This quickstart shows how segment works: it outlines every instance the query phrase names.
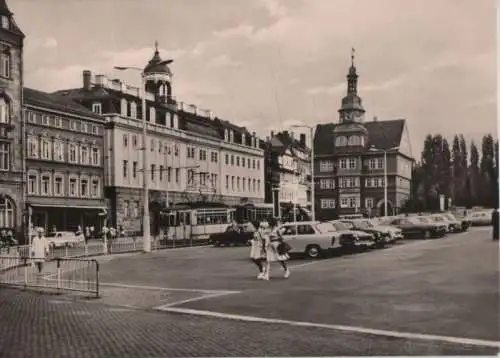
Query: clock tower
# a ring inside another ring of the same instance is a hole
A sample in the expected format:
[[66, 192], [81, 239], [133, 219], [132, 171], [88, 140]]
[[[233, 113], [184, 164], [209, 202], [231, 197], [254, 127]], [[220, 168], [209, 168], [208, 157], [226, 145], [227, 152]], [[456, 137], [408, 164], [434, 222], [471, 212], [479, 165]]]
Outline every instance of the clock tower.
[[354, 62], [354, 54], [356, 50], [352, 49], [351, 60], [351, 65], [347, 77], [347, 94], [342, 100], [341, 108], [339, 110], [339, 114], [340, 124], [357, 123], [363, 123], [364, 119], [364, 115], [365, 111], [363, 107], [361, 98], [358, 96], [357, 89], [357, 84], [358, 76]]

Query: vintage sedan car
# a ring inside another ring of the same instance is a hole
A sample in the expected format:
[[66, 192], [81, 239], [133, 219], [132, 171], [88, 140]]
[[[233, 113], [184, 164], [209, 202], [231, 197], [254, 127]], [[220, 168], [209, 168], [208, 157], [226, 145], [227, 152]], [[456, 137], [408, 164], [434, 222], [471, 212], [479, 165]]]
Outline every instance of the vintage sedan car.
[[447, 228], [446, 224], [437, 223], [432, 221], [430, 218], [422, 216], [409, 216], [407, 217], [394, 218], [390, 223], [391, 227], [392, 226], [398, 227], [402, 232], [404, 236], [408, 238], [411, 237], [436, 238], [444, 237], [446, 234]]
[[329, 222], [333, 225], [340, 244], [342, 248], [347, 249], [366, 249], [371, 248], [376, 246], [377, 240], [373, 234], [363, 231], [353, 229], [349, 224], [347, 224], [341, 220], [335, 220]]
[[290, 253], [304, 253], [310, 258], [316, 259], [321, 257], [326, 253], [339, 246], [337, 235], [335, 233], [333, 226], [326, 223], [321, 223], [317, 221], [308, 221], [306, 222], [293, 222], [282, 224], [278, 229], [279, 232], [284, 241], [289, 244], [291, 248]]
[[378, 221], [371, 219], [359, 219], [355, 220], [346, 221], [353, 226], [353, 229], [360, 231], [364, 231], [369, 233], [373, 233], [377, 238], [378, 236], [379, 245], [382, 246], [393, 243], [397, 240], [403, 239], [402, 231], [398, 228], [391, 226], [385, 225], [381, 225]]
[[65, 231], [58, 231], [47, 234], [46, 238], [48, 242], [50, 247], [54, 248], [69, 247], [73, 247], [85, 243], [85, 239], [84, 239], [83, 235], [77, 235], [73, 232]]
[[239, 225], [236, 230], [233, 226], [228, 226], [225, 232], [218, 233], [214, 233], [209, 235], [209, 243], [216, 247], [223, 246], [242, 246], [240, 245], [246, 246], [250, 245], [255, 231], [255, 228], [251, 225]]
[[430, 220], [435, 222], [438, 223], [446, 225], [447, 232], [454, 233], [463, 231], [462, 230], [462, 222], [457, 220], [456, 221], [456, 218], [449, 219], [448, 215], [442, 214], [433, 214], [429, 216]]
[[487, 226], [492, 225], [492, 213], [489, 211], [475, 211], [466, 216], [466, 219], [470, 221], [472, 227], [473, 226]]

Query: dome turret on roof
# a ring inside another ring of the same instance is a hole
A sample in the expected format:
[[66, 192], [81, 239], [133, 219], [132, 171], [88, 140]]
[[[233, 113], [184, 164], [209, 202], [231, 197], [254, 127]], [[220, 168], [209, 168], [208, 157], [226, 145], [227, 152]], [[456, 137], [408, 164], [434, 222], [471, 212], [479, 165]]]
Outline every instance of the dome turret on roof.
[[156, 42], [155, 45], [155, 51], [154, 55], [150, 61], [148, 63], [144, 69], [144, 73], [147, 74], [166, 74], [170, 76], [173, 74], [168, 66], [168, 64], [169, 64], [173, 62], [173, 60], [167, 60], [165, 61], [160, 57], [158, 49], [158, 42]]

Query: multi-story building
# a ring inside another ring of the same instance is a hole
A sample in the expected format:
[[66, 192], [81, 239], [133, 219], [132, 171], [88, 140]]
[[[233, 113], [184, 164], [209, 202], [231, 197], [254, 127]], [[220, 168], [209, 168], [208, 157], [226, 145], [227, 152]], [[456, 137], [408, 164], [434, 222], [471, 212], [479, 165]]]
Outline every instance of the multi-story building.
[[103, 218], [102, 213], [106, 206], [104, 199], [104, 160], [103, 156], [104, 140], [104, 121], [101, 116], [90, 111], [68, 98], [31, 89], [24, 87], [24, 98], [27, 144], [26, 160], [27, 180], [27, 204], [31, 209], [32, 224], [51, 230], [76, 230], [78, 226], [88, 226], [101, 227]]
[[384, 191], [385, 167], [387, 171], [387, 205], [388, 215], [397, 212], [409, 198], [412, 166], [413, 160], [406, 121], [402, 119], [380, 121], [375, 118], [369, 122], [365, 122], [362, 101], [357, 92], [357, 81], [358, 77], [353, 56], [347, 79], [347, 94], [342, 100], [342, 104], [339, 112], [340, 122], [317, 125], [314, 142], [315, 146], [314, 166], [316, 191], [315, 206], [318, 219], [330, 219], [348, 214], [361, 213], [371, 215], [384, 215], [385, 208]]
[[14, 21], [13, 15], [4, 0], [0, 4], [0, 230], [10, 230], [18, 239], [22, 237], [23, 224], [24, 180], [24, 154], [25, 142], [23, 137], [24, 125], [22, 112], [23, 62], [23, 47], [24, 35]]
[[[111, 219], [114, 224], [123, 225], [132, 230], [140, 228], [140, 218], [143, 205], [143, 169], [147, 175], [151, 207], [168, 207], [180, 203], [204, 202], [234, 205], [241, 202], [258, 203], [264, 201], [264, 152], [256, 135], [243, 128], [213, 116], [210, 111], [202, 110], [179, 101], [172, 95], [172, 73], [168, 65], [172, 61], [162, 61], [157, 48], [153, 57], [143, 70], [145, 106], [145, 117], [147, 124], [147, 138], [145, 146], [142, 142], [143, 112], [142, 106], [143, 90], [130, 86], [117, 79], [110, 80], [102, 75], [96, 75], [94, 80], [91, 71], [83, 71], [83, 88], [57, 91], [105, 117], [107, 124], [105, 145], [106, 171], [106, 195], [110, 202]], [[144, 169], [142, 148], [146, 148], [148, 166]]]
[[267, 203], [273, 203], [275, 207], [275, 216], [282, 217], [288, 217], [290, 212], [294, 206], [308, 213], [310, 206], [310, 181], [311, 177], [310, 154], [310, 149], [307, 147], [305, 134], [300, 134], [298, 141], [295, 137], [294, 132], [284, 131], [275, 134], [271, 131], [271, 136], [267, 138], [266, 153], [266, 173], [265, 198]]

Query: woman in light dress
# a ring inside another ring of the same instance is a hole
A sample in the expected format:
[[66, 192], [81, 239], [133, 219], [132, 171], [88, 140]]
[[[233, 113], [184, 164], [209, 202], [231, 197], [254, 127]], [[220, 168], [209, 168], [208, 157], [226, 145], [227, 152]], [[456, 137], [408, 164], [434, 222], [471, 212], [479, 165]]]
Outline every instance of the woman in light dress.
[[289, 255], [286, 253], [282, 255], [278, 253], [278, 247], [282, 241], [282, 239], [277, 230], [278, 228], [277, 222], [273, 217], [269, 221], [269, 226], [264, 234], [266, 255], [266, 259], [267, 263], [263, 279], [268, 280], [270, 279], [271, 263], [274, 262], [279, 262], [284, 270], [284, 278], [288, 278], [290, 275], [290, 271], [288, 267], [286, 262], [289, 258]]
[[264, 270], [265, 268], [264, 263], [266, 259], [265, 244], [264, 233], [261, 227], [259, 222], [253, 222], [252, 224], [255, 229], [253, 237], [251, 242], [251, 246], [250, 257], [257, 266], [259, 270], [258, 279], [264, 279], [265, 272]]

